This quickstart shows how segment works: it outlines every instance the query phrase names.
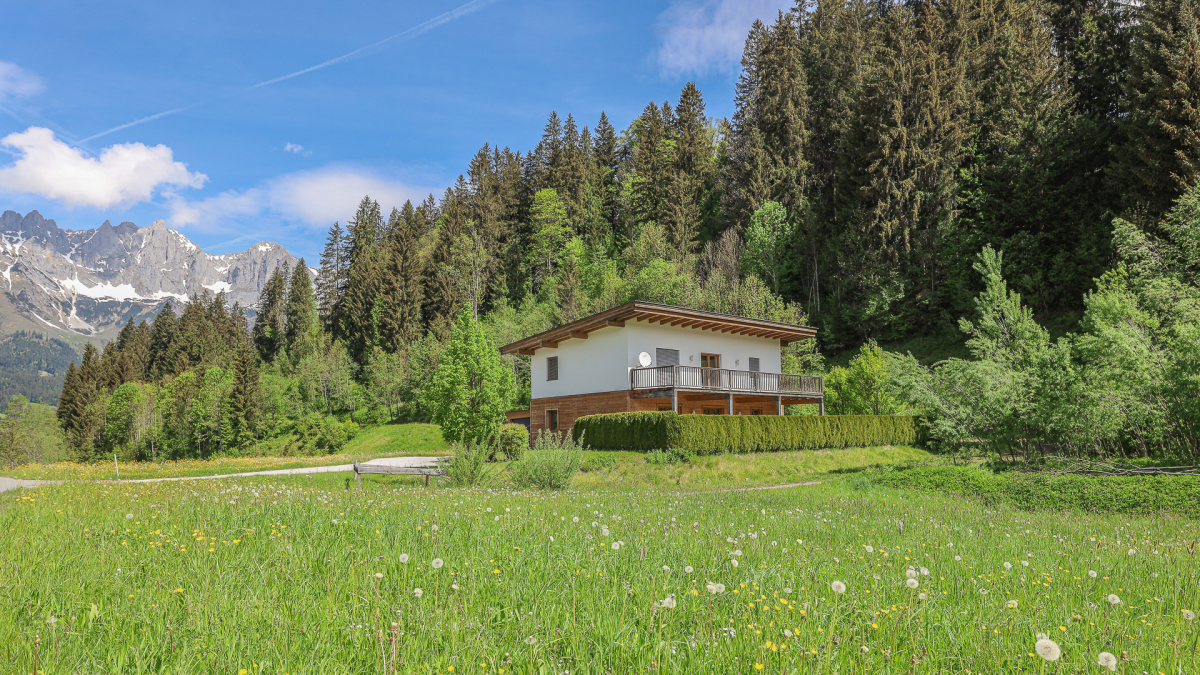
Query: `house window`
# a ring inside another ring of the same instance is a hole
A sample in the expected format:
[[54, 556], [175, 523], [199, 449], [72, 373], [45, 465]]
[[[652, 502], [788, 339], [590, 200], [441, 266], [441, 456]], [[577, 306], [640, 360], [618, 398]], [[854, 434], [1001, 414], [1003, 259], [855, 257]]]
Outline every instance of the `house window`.
[[751, 415], [757, 416], [758, 415], [762, 415], [762, 410], [757, 408], [751, 410]]
[[656, 348], [655, 365], [660, 367], [667, 366], [675, 366], [679, 365], [679, 350], [672, 349]]
[[670, 406], [660, 405], [658, 407], [657, 405], [657, 410], [661, 412], [666, 411], [670, 411]]
[[546, 410], [546, 428], [550, 431], [558, 431], [558, 409], [552, 409], [550, 410]]
[[708, 368], [720, 368], [720, 355], [712, 354], [701, 354], [701, 367]]
[[754, 372], [760, 372], [760, 359], [757, 357], [749, 357], [749, 371]]
[[547, 381], [554, 381], [558, 380], [559, 369], [558, 366], [558, 356], [547, 357]]
[[725, 408], [703, 408], [703, 414], [708, 415], [721, 415], [726, 413]]

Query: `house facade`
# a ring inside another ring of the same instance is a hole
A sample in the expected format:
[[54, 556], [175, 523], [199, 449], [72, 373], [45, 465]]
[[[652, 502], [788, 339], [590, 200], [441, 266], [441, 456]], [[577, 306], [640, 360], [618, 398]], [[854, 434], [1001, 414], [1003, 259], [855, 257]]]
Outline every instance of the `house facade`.
[[779, 415], [788, 404], [817, 404], [823, 415], [823, 383], [821, 377], [781, 374], [781, 348], [789, 343], [816, 337], [814, 328], [635, 301], [501, 347], [501, 353], [530, 355], [532, 399], [530, 410], [508, 413], [511, 421], [528, 421], [532, 436], [544, 429], [568, 431], [579, 417], [593, 414], [638, 411], [674, 410], [681, 414]]

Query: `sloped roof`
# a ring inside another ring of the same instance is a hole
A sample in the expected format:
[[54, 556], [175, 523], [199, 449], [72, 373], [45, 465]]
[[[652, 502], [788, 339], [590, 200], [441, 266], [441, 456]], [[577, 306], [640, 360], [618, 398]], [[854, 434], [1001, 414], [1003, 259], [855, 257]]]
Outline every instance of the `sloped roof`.
[[782, 345], [815, 337], [816, 328], [790, 324], [640, 301], [633, 301], [506, 345], [500, 348], [501, 353], [509, 354], [513, 353], [531, 355], [539, 348], [552, 348], [571, 338], [586, 338], [589, 332], [610, 326], [624, 327], [626, 321], [641, 320], [668, 326], [682, 327], [780, 340]]

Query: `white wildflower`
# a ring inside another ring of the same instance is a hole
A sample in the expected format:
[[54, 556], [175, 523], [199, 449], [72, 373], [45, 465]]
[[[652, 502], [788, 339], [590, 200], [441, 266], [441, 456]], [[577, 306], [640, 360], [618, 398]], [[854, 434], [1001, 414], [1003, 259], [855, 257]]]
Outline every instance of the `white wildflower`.
[[1035, 644], [1035, 651], [1044, 659], [1048, 661], [1057, 661], [1061, 656], [1061, 649], [1057, 643], [1047, 637], [1038, 640]]

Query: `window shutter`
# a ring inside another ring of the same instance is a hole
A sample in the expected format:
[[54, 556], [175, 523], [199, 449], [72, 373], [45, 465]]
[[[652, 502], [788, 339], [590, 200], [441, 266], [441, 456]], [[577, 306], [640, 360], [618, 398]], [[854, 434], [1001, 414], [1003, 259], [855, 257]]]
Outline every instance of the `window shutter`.
[[754, 372], [760, 372], [760, 359], [757, 357], [749, 357], [749, 371]]
[[558, 366], [558, 356], [547, 357], [547, 381], [551, 381], [558, 380], [559, 369]]
[[655, 366], [675, 366], [679, 365], [679, 350], [658, 348], [656, 350]]

